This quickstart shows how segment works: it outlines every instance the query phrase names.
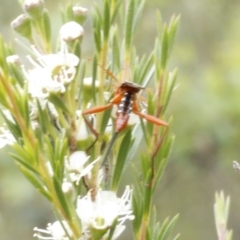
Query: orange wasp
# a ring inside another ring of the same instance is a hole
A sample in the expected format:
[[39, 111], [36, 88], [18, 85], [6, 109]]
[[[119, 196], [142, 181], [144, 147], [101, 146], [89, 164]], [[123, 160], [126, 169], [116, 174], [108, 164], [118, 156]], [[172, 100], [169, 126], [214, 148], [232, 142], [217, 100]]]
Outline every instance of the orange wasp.
[[[168, 123], [154, 116], [147, 114], [141, 112], [137, 100], [137, 95], [141, 90], [145, 88], [135, 83], [125, 81], [116, 89], [115, 94], [108, 104], [104, 106], [100, 106], [88, 109], [82, 112], [82, 114], [86, 122], [87, 121], [84, 115], [98, 113], [106, 110], [112, 107], [114, 104], [118, 106], [115, 123], [115, 133], [113, 136], [102, 164], [103, 165], [117, 136], [117, 134], [125, 129], [127, 125], [131, 112], [141, 117], [154, 124], [167, 127]], [[96, 136], [97, 136], [96, 131], [91, 128]], [[87, 123], [88, 127], [91, 124]]]

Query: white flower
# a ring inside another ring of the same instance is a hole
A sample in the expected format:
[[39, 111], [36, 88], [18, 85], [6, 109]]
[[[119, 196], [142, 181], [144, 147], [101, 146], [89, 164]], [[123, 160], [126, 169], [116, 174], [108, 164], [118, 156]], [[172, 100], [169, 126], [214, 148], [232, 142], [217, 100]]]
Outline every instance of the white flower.
[[72, 21], [64, 24], [61, 28], [59, 32], [59, 35], [61, 39], [67, 42], [70, 41], [74, 41], [74, 40], [82, 38], [84, 34], [84, 30], [81, 25], [76, 22]]
[[59, 53], [55, 54], [42, 55], [36, 48], [35, 46], [31, 46], [37, 58], [37, 62], [31, 58], [33, 57], [28, 56], [29, 61], [31, 62], [34, 67], [32, 70], [27, 71], [22, 67], [26, 78], [28, 82], [28, 90], [30, 94], [34, 97], [41, 98], [47, 98], [50, 92], [65, 92], [65, 85], [73, 80], [75, 76], [76, 72], [76, 67], [79, 62], [79, 58], [73, 54], [68, 53], [66, 44], [62, 40], [61, 45], [61, 49]]
[[233, 161], [233, 168], [238, 172], [240, 172], [240, 165], [237, 161]]
[[68, 48], [67, 44], [63, 41], [61, 41], [61, 47], [59, 52], [55, 54], [51, 54], [43, 55], [38, 51], [34, 45], [33, 44], [32, 49], [37, 58], [38, 61], [41, 65], [42, 66], [48, 69], [53, 72], [60, 67], [65, 66], [72, 67], [76, 67], [79, 63], [79, 58], [75, 55], [71, 53], [68, 52]]
[[117, 221], [117, 225], [115, 229], [114, 235], [112, 239], [116, 239], [122, 232], [126, 228], [123, 224], [126, 219], [133, 220], [134, 216], [132, 215], [131, 204], [131, 200], [132, 192], [128, 185], [122, 197], [120, 198], [117, 197], [115, 192], [98, 190], [95, 201], [92, 201], [91, 196], [91, 191], [89, 191], [87, 195], [83, 198], [79, 198], [77, 202], [77, 208], [76, 210], [82, 224], [83, 232], [87, 231], [88, 233], [90, 227], [96, 230], [104, 230], [108, 231], [111, 227], [116, 219]]
[[2, 148], [7, 145], [13, 145], [16, 141], [14, 137], [9, 130], [4, 129], [6, 128], [0, 127], [0, 132], [1, 130], [2, 134], [0, 134], [0, 148]]
[[44, 5], [44, 1], [42, 0], [25, 0], [24, 2], [24, 6], [25, 10], [42, 8], [40, 9], [42, 9]]
[[[83, 85], [86, 87], [92, 87], [93, 83], [93, 81], [92, 77], [86, 77], [88, 78], [84, 78], [83, 81]], [[99, 88], [100, 83], [99, 82], [98, 80], [95, 80], [94, 85], [95, 83], [95, 88]]]
[[28, 82], [28, 92], [33, 96], [31, 97], [43, 98], [47, 98], [50, 92], [54, 92], [55, 93], [60, 92], [64, 92], [65, 90], [63, 83], [56, 81], [52, 78], [51, 74], [47, 69], [40, 67], [36, 68], [33, 68], [35, 69], [29, 71], [27, 76]]
[[88, 9], [86, 8], [84, 8], [80, 6], [73, 6], [72, 9], [74, 14], [77, 15], [83, 16], [87, 16], [88, 12]]
[[62, 184], [62, 190], [64, 194], [69, 195], [73, 194], [74, 190], [73, 184], [70, 182], [64, 181]]
[[88, 133], [86, 124], [83, 120], [78, 127], [76, 138], [78, 141], [79, 141], [83, 140], [88, 139], [89, 135], [89, 133]]
[[43, 13], [44, 7], [44, 0], [27, 0], [23, 1], [23, 7], [26, 12], [31, 16], [31, 18], [37, 19], [41, 18], [41, 17]]
[[82, 116], [82, 111], [78, 110], [77, 109], [76, 116], [77, 117], [76, 124], [77, 130], [76, 139], [80, 141], [81, 140], [83, 140], [88, 139], [89, 135], [88, 131], [87, 130], [87, 126]]
[[[62, 221], [61, 223], [58, 221], [57, 221], [52, 224], [49, 223], [46, 229], [40, 229], [36, 227], [34, 229], [35, 232], [34, 237], [37, 237], [38, 239], [59, 240], [69, 240], [68, 236], [69, 235], [71, 237], [73, 235], [71, 230], [66, 221]], [[65, 230], [64, 229], [67, 231], [68, 235], [66, 234]], [[64, 228], [62, 226], [63, 224]]]
[[91, 173], [91, 171], [95, 163], [100, 160], [100, 157], [95, 160], [89, 164], [87, 166], [86, 164], [89, 158], [84, 151], [77, 151], [73, 153], [72, 153], [69, 158], [65, 161], [65, 165], [70, 174], [72, 181], [76, 181], [79, 182], [79, 181], [83, 176], [92, 174]]

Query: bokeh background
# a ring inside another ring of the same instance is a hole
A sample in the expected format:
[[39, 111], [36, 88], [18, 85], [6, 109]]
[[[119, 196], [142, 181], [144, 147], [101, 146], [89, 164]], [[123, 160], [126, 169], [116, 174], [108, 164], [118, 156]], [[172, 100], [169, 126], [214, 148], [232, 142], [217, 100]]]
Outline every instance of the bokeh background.
[[[179, 72], [177, 81], [178, 87], [174, 93], [167, 114], [174, 117], [172, 132], [176, 135], [176, 139], [168, 166], [156, 195], [155, 202], [157, 206], [159, 219], [161, 221], [168, 216], [172, 217], [180, 212], [180, 218], [174, 230], [175, 234], [180, 231], [182, 240], [208, 240], [217, 239], [214, 222], [213, 207], [215, 191], [224, 190], [225, 194], [231, 196], [231, 202], [229, 222], [229, 228], [234, 230], [233, 240], [240, 240], [240, 175], [233, 170], [231, 162], [240, 158], [240, 34], [240, 0], [170, 0], [166, 1], [148, 0], [136, 33], [136, 39], [142, 39], [136, 42], [139, 53], [149, 52], [153, 47], [156, 31], [155, 10], [159, 8], [166, 23], [173, 14], [181, 15], [180, 25], [170, 61], [170, 70], [178, 66]], [[55, 219], [48, 203], [27, 181], [18, 170], [13, 161], [8, 155], [9, 149], [0, 150], [0, 240], [28, 240], [33, 239], [33, 226], [45, 228], [47, 223]], [[10, 22], [22, 12], [17, 0], [0, 1], [0, 31], [7, 42], [14, 42], [15, 35], [9, 26]], [[60, 26], [60, 16], [57, 10], [65, 1], [46, 0], [46, 5], [51, 13], [55, 34]], [[85, 39], [83, 53], [87, 58], [93, 52], [91, 47]], [[91, 39], [90, 22], [85, 25], [86, 39]], [[81, 0], [80, 3], [84, 6], [90, 6], [94, 1]], [[20, 53], [20, 48], [13, 43]], [[121, 239], [132, 239], [125, 236]]]

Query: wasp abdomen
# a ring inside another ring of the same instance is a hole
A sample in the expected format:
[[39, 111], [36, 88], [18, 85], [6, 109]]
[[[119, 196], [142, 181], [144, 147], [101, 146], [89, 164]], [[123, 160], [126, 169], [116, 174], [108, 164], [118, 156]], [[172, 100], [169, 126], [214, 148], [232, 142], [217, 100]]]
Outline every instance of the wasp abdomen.
[[121, 113], [130, 114], [132, 110], [133, 96], [134, 95], [130, 92], [125, 92], [125, 93], [122, 99], [121, 100], [120, 104], [118, 106], [118, 113]]
[[116, 123], [115, 128], [116, 126], [116, 132], [120, 132], [121, 131], [126, 127], [129, 117], [129, 115], [132, 111], [133, 97], [135, 95], [131, 92], [125, 92], [123, 97], [122, 98], [120, 103], [118, 106], [117, 116]]

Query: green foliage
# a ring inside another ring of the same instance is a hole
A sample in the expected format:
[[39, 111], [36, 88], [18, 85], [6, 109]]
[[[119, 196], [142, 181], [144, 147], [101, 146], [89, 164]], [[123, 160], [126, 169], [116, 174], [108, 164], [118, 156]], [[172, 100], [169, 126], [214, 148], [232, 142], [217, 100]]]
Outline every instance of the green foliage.
[[230, 197], [225, 198], [224, 193], [221, 191], [220, 193], [216, 193], [215, 196], [214, 213], [215, 217], [215, 221], [218, 239], [229, 240], [233, 239], [232, 238], [232, 230], [228, 230], [227, 228], [227, 224], [229, 212], [230, 202]]
[[[171, 220], [169, 218], [166, 218], [162, 224], [158, 223], [156, 219], [157, 215], [156, 209], [153, 209], [153, 214], [151, 218], [151, 222], [150, 226], [151, 226], [148, 231], [148, 238], [146, 239], [161, 240], [165, 240], [169, 239], [172, 229], [176, 223], [176, 222], [178, 219], [179, 215], [174, 216]], [[173, 239], [175, 240], [179, 238], [180, 234], [179, 234]]]
[[[83, 34], [82, 27], [75, 22], [76, 18], [71, 2], [62, 12], [63, 23], [72, 24], [67, 31], [60, 35], [57, 44], [52, 44], [50, 14], [43, 5], [37, 16], [29, 14], [31, 35], [20, 34], [36, 46], [29, 50], [31, 54], [30, 61], [35, 67], [31, 70], [21, 72], [18, 66], [6, 64], [5, 59], [9, 54], [2, 40], [1, 45], [2, 50], [1, 78], [0, 103], [11, 113], [12, 121], [2, 114], [15, 140], [13, 156], [22, 172], [38, 191], [44, 195], [52, 204], [62, 228], [69, 239], [74, 240], [91, 233], [93, 239], [112, 239], [122, 217], [119, 211], [110, 224], [97, 215], [88, 229], [82, 229], [85, 223], [80, 223], [76, 209], [78, 200], [77, 195], [84, 196], [86, 201], [90, 201], [90, 205], [96, 204], [103, 191], [114, 193], [118, 191], [127, 166], [139, 154], [138, 165], [135, 169], [135, 181], [133, 185], [133, 213], [135, 217], [133, 225], [135, 239], [154, 239], [165, 240], [169, 239], [170, 231], [177, 219], [177, 215], [171, 220], [167, 219], [160, 225], [157, 220], [153, 204], [153, 197], [167, 163], [174, 137], [170, 133], [170, 124], [160, 119], [166, 119], [165, 112], [175, 85], [177, 70], [170, 72], [167, 66], [180, 17], [172, 17], [169, 25], [162, 23], [158, 14], [157, 26], [158, 30], [155, 46], [149, 54], [139, 55], [134, 46], [134, 32], [144, 9], [145, 0], [116, 1], [112, 0], [103, 0], [101, 4], [96, 4], [91, 12], [93, 35], [96, 52], [89, 63], [83, 58], [79, 64]], [[69, 198], [62, 185], [68, 182], [76, 199]], [[78, 168], [70, 167], [72, 157], [80, 154], [87, 157], [77, 159]], [[152, 86], [154, 90], [148, 92], [146, 100], [139, 96], [146, 86]], [[113, 117], [113, 104], [125, 110], [122, 117], [119, 113]], [[133, 120], [125, 108], [136, 113], [141, 119]], [[132, 195], [128, 192], [123, 204], [128, 206]], [[34, 83], [39, 92], [31, 90], [31, 85], [36, 79], [41, 81]], [[121, 83], [131, 84], [129, 82], [140, 84], [139, 88], [131, 85], [124, 87]], [[122, 81], [118, 87], [111, 87], [112, 81]], [[41, 80], [34, 71], [41, 69], [43, 76]], [[122, 122], [123, 128], [117, 131], [116, 122]], [[125, 218], [133, 220], [128, 208]], [[124, 100], [124, 93], [130, 94], [131, 99]], [[120, 106], [129, 100], [129, 107]], [[90, 72], [91, 77], [86, 79], [84, 74]], [[52, 49], [57, 45], [57, 55]], [[96, 224], [102, 224], [100, 228], [96, 229]], [[109, 166], [104, 165], [106, 159]], [[76, 27], [76, 32], [70, 28]], [[42, 80], [45, 85], [39, 85]], [[135, 93], [139, 90], [140, 94]]]
[[130, 148], [131, 144], [131, 131], [129, 130], [122, 139], [121, 145], [120, 145], [118, 154], [117, 155], [116, 164], [114, 168], [114, 172], [113, 177], [111, 189], [114, 191], [116, 191], [118, 187], [121, 176], [123, 172], [124, 165], [127, 158], [128, 149]]

